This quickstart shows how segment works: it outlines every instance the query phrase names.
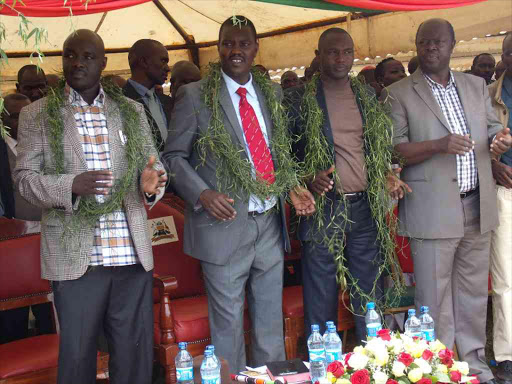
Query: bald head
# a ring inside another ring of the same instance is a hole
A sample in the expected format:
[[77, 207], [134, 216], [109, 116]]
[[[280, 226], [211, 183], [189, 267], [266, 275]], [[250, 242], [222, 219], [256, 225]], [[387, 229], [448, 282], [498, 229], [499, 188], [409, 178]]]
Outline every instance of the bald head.
[[430, 28], [440, 28], [438, 27], [446, 28], [453, 43], [455, 43], [455, 32], [453, 27], [451, 23], [448, 21], [444, 19], [440, 18], [433, 18], [425, 21], [419, 25], [416, 35], [416, 43], [418, 39], [418, 36], [423, 27]]
[[352, 38], [349, 33], [345, 30], [341, 28], [330, 28], [326, 30], [321, 34], [321, 35], [318, 42], [318, 51], [321, 51], [323, 47], [324, 48], [325, 48], [325, 44], [328, 39], [331, 35], [336, 35], [348, 37], [352, 42]]
[[134, 69], [138, 67], [142, 58], [145, 58], [151, 56], [154, 50], [160, 48], [165, 48], [160, 42], [152, 39], [140, 39], [133, 44], [129, 51], [128, 58], [130, 69]]
[[63, 46], [65, 50], [66, 46], [75, 45], [77, 41], [86, 40], [93, 44], [98, 54], [105, 56], [105, 50], [104, 43], [101, 37], [95, 32], [91, 30], [85, 29], [79, 29], [68, 36]]
[[191, 62], [187, 61], [179, 61], [173, 65], [171, 73], [171, 93], [172, 97], [175, 97], [178, 90], [181, 86], [194, 82], [201, 80], [201, 74], [199, 69], [196, 65]]

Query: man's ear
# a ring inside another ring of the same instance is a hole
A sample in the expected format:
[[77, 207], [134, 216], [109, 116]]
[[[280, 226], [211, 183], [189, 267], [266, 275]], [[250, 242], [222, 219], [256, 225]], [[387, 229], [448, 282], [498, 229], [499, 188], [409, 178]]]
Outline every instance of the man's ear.
[[314, 49], [316, 50], [313, 52], [315, 52], [315, 56], [318, 57], [320, 53], [318, 49]]
[[20, 87], [19, 83], [16, 83], [16, 89], [19, 94], [20, 91]]
[[108, 59], [109, 58], [105, 56], [103, 59], [102, 68], [103, 71], [106, 67]]

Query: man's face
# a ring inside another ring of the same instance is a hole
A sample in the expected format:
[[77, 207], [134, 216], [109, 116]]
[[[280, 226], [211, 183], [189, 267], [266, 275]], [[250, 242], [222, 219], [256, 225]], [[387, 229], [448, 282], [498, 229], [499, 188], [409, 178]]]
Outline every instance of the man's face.
[[45, 76], [42, 72], [35, 69], [27, 69], [23, 74], [20, 83], [16, 85], [18, 92], [26, 96], [33, 102], [45, 96], [47, 88], [47, 84]]
[[450, 59], [455, 43], [451, 36], [449, 26], [443, 22], [434, 20], [425, 22], [418, 33], [416, 44], [419, 63], [423, 72], [427, 74], [438, 73], [449, 68]]
[[170, 70], [168, 65], [169, 61], [168, 53], [164, 46], [160, 44], [152, 44], [149, 55], [145, 57], [141, 58], [142, 64], [146, 75], [153, 85], [161, 85], [165, 83], [168, 77]]
[[[501, 61], [496, 65], [495, 72], [495, 79], [498, 80], [507, 69], [507, 68], [504, 62], [502, 61]], [[502, 57], [503, 59], [503, 54]]]
[[282, 79], [281, 80], [281, 85], [283, 90], [286, 89], [299, 85], [299, 80], [298, 75], [294, 72], [286, 72], [288, 73], [284, 74]]
[[2, 120], [4, 125], [10, 128], [9, 132], [13, 139], [17, 139], [18, 131], [19, 114], [22, 108], [30, 104], [30, 100], [26, 99], [21, 100], [10, 100], [5, 103], [5, 110], [8, 114], [4, 112], [2, 115]]
[[405, 69], [402, 63], [396, 60], [390, 60], [384, 64], [384, 74], [382, 78], [382, 84], [386, 87], [406, 77]]
[[504, 41], [503, 46], [502, 61], [506, 68], [507, 74], [507, 76], [512, 77], [512, 37], [510, 34]]
[[347, 78], [353, 64], [354, 58], [354, 45], [350, 35], [343, 33], [330, 33], [323, 41], [319, 51], [320, 65], [322, 76], [335, 80], [339, 80]]
[[171, 80], [171, 93], [172, 97], [175, 97], [178, 90], [181, 86], [191, 83], [196, 82], [201, 80], [200, 74], [197, 70], [189, 68], [184, 68], [177, 73]]
[[68, 84], [75, 90], [80, 93], [91, 90], [99, 85], [100, 77], [102, 72], [106, 65], [106, 59], [104, 52], [101, 48], [99, 43], [88, 35], [77, 34], [66, 40], [63, 50], [63, 68], [64, 76]]
[[495, 70], [495, 59], [490, 55], [481, 55], [478, 59], [476, 65], [471, 67], [472, 74], [481, 77], [485, 79], [487, 83], [490, 83]]
[[249, 75], [251, 67], [258, 50], [258, 44], [252, 31], [249, 27], [241, 26], [225, 26], [221, 34], [218, 48], [222, 69], [227, 75], [240, 84], [245, 84], [249, 79]]

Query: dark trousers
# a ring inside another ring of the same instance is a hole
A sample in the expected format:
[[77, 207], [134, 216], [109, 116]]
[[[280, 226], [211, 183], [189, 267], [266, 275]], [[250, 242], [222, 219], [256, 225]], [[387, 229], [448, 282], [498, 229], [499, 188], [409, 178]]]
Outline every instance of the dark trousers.
[[153, 348], [152, 271], [146, 272], [140, 264], [130, 266], [108, 267], [89, 267], [88, 271], [79, 279], [67, 281], [54, 281], [53, 285], [56, 309], [61, 329], [58, 374], [58, 384], [94, 384], [96, 377], [96, 361], [98, 337], [103, 328], [107, 340], [110, 357], [109, 364], [110, 384], [150, 384], [152, 379]]
[[[338, 298], [339, 285], [336, 280], [337, 265], [334, 258], [322, 241], [324, 235], [315, 233], [314, 240], [303, 242], [302, 260], [303, 292], [306, 337], [309, 337], [311, 330], [311, 324], [319, 324], [322, 335], [325, 331], [325, 322], [331, 320], [337, 324]], [[345, 228], [345, 238], [346, 242], [344, 254], [349, 272], [357, 282], [358, 287], [365, 293], [371, 293], [378, 272], [380, 261], [380, 247], [377, 241], [377, 228], [365, 195], [357, 201], [347, 202], [347, 224], [340, 218], [333, 224], [340, 228]], [[353, 288], [349, 286], [352, 305], [355, 311], [356, 335], [358, 343], [366, 338], [366, 329], [364, 317], [365, 311], [362, 307], [361, 298]], [[331, 222], [332, 212], [338, 212], [342, 207], [341, 200], [335, 200], [325, 206], [326, 224]], [[382, 279], [378, 279], [376, 293], [377, 298], [381, 298], [383, 293]], [[328, 236], [334, 235], [328, 231]], [[346, 282], [350, 285], [350, 279]]]
[[[23, 307], [1, 312], [0, 313], [0, 344], [14, 341], [28, 337], [29, 313], [30, 307]], [[48, 334], [55, 333], [52, 315], [52, 307], [51, 303], [32, 305], [32, 311], [36, 320], [36, 327], [38, 331], [38, 334]]]

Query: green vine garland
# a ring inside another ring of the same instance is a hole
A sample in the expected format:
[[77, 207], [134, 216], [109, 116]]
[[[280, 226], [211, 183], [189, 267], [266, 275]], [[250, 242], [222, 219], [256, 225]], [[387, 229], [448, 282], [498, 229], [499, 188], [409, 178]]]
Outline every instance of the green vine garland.
[[271, 184], [259, 181], [253, 177], [251, 164], [247, 157], [243, 156], [245, 149], [240, 143], [234, 143], [230, 134], [224, 125], [224, 115], [221, 108], [220, 101], [222, 78], [220, 63], [211, 63], [205, 83], [202, 89], [202, 100], [211, 112], [211, 116], [208, 128], [196, 143], [203, 165], [210, 151], [213, 155], [217, 163], [216, 172], [217, 188], [220, 192], [233, 195], [241, 199], [246, 199], [252, 194], [263, 200], [273, 195], [278, 196], [284, 194], [289, 190], [299, 184], [297, 174], [297, 166], [291, 155], [291, 142], [288, 132], [288, 118], [282, 103], [277, 97], [271, 81], [258, 71], [252, 71], [253, 80], [263, 93], [267, 107], [270, 112], [273, 124], [270, 146], [275, 167], [275, 182]]
[[[101, 84], [106, 95], [113, 99], [119, 109], [123, 125], [123, 132], [126, 136], [125, 153], [128, 164], [127, 169], [123, 176], [115, 181], [110, 193], [103, 203], [97, 202], [94, 196], [81, 196], [77, 211], [76, 209], [69, 218], [62, 211], [52, 210], [51, 215], [59, 217], [64, 225], [63, 239], [68, 240], [85, 227], [94, 227], [100, 217], [122, 209], [125, 195], [137, 188], [134, 182], [137, 178], [137, 174], [143, 170], [148, 160], [148, 155], [145, 150], [147, 139], [140, 127], [140, 116], [133, 104], [123, 96], [122, 90], [110, 81], [102, 81]], [[64, 126], [62, 115], [62, 109], [68, 102], [64, 89], [66, 83], [63, 79], [57, 87], [51, 89], [47, 97], [46, 113], [41, 114], [42, 119], [47, 117], [49, 125], [49, 133], [48, 137], [53, 159], [53, 168], [46, 167], [45, 174], [65, 174], [64, 150], [63, 146]]]
[[[397, 221], [392, 211], [392, 200], [386, 188], [386, 178], [392, 163], [392, 124], [384, 108], [378, 101], [357, 78], [350, 78], [351, 85], [361, 104], [365, 106], [362, 110], [365, 123], [363, 136], [365, 148], [365, 165], [368, 176], [367, 195], [372, 214], [378, 229], [377, 239], [381, 247], [381, 259], [377, 276], [370, 293], [365, 293], [358, 287], [358, 281], [350, 274], [344, 252], [346, 226], [351, 224], [347, 216], [345, 200], [339, 205], [340, 209], [332, 214], [330, 218], [326, 218], [324, 214], [325, 205], [331, 202], [326, 195], [316, 196], [316, 211], [314, 215], [315, 231], [321, 237], [316, 240], [326, 246], [334, 256], [337, 264], [337, 277], [343, 289], [360, 295], [363, 307], [369, 301], [374, 301], [379, 278], [384, 275], [389, 275], [394, 282], [379, 305], [381, 310], [395, 306], [406, 291], [399, 271], [400, 267], [396, 257], [395, 240]], [[319, 171], [330, 168], [334, 162], [334, 154], [323, 132], [324, 114], [317, 101], [317, 85], [320, 80], [320, 75], [316, 74], [306, 87], [300, 110], [300, 117], [305, 124], [304, 137], [306, 143], [303, 173], [311, 177]], [[337, 186], [341, 186], [341, 181], [335, 169], [333, 176]], [[345, 223], [341, 227], [338, 223]]]

